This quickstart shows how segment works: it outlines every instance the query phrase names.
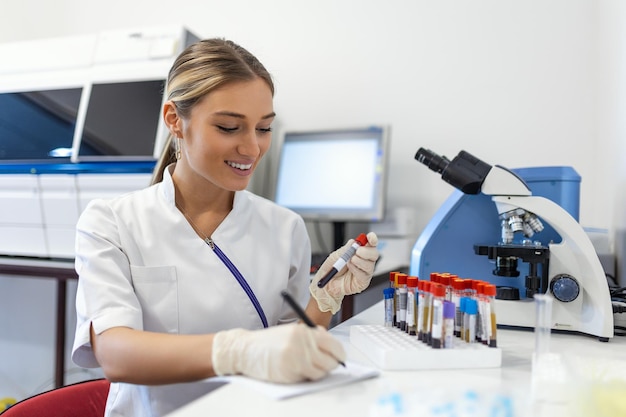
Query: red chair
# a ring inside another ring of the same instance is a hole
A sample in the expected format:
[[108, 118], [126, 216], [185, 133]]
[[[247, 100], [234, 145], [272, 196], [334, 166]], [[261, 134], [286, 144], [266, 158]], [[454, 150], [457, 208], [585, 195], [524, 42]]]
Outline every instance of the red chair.
[[1, 417], [103, 417], [110, 384], [107, 379], [96, 379], [76, 383], [41, 393], [25, 399], [17, 403], [0, 413]]

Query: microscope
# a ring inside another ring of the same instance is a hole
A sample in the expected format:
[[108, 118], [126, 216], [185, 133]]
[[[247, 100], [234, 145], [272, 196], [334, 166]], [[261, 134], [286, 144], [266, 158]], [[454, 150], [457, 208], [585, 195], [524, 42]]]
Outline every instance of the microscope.
[[[490, 165], [462, 150], [452, 161], [421, 147], [414, 156], [416, 160], [441, 175], [442, 179], [466, 195], [486, 196], [496, 208], [493, 212], [479, 201], [467, 200], [473, 207], [463, 213], [478, 216], [475, 220], [468, 218], [462, 219], [469, 224], [483, 220], [489, 227], [500, 227], [500, 241], [484, 242], [476, 241], [457, 250], [463, 262], [446, 262], [456, 257], [457, 253], [442, 254], [452, 241], [468, 241], [473, 237], [460, 231], [449, 230], [455, 215], [460, 214], [458, 196], [450, 203], [443, 203], [444, 215], [429, 224], [419, 238], [413, 250], [410, 274], [415, 275], [426, 272], [427, 266], [440, 268], [446, 265], [463, 269], [471, 263], [488, 262], [493, 266], [490, 276], [463, 276], [464, 270], [439, 270], [457, 274], [462, 277], [488, 281], [497, 285], [496, 308], [498, 325], [527, 328], [535, 327], [535, 309], [533, 294], [550, 294], [554, 299], [551, 329], [597, 336], [601, 341], [608, 341], [613, 335], [613, 313], [608, 284], [601, 263], [589, 238], [576, 219], [561, 206], [548, 198], [534, 195], [525, 181], [513, 171], [498, 165]], [[531, 238], [544, 230], [544, 222], [560, 236], [560, 242], [542, 242]], [[507, 280], [522, 280], [521, 288], [507, 285]], [[521, 264], [526, 267], [524, 276], [520, 276]], [[434, 253], [429, 246], [437, 248]], [[441, 243], [432, 241], [441, 238]]]

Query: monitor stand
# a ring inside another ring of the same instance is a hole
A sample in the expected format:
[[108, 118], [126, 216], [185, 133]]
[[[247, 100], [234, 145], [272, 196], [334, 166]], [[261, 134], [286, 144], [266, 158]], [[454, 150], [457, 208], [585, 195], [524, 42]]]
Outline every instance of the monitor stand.
[[333, 231], [333, 247], [331, 251], [332, 252], [337, 249], [343, 246], [347, 242], [346, 237], [346, 222], [332, 221]]

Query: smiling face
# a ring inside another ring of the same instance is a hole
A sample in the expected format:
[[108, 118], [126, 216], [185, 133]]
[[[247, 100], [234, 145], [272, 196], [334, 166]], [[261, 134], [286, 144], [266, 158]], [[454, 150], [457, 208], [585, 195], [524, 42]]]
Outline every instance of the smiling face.
[[175, 106], [167, 103], [164, 111], [167, 124], [175, 135], [182, 138], [181, 157], [175, 168], [175, 177], [188, 183], [203, 187], [212, 184], [215, 188], [230, 191], [238, 191], [246, 188], [256, 167], [271, 145], [271, 124], [274, 118], [272, 92], [267, 83], [259, 77], [249, 81], [238, 81], [227, 84], [211, 92], [195, 104], [187, 118], [182, 118], [177, 115]]

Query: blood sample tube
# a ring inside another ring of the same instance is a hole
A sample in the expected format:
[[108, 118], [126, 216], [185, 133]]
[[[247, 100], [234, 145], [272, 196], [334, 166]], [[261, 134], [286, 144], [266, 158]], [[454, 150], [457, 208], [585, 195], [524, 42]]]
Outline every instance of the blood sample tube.
[[484, 324], [485, 326], [484, 309], [484, 288], [485, 284], [482, 280], [477, 282], [476, 287], [477, 315], [476, 341], [478, 342], [486, 344], [487, 340], [485, 335]]
[[495, 298], [497, 290], [495, 285], [489, 284], [484, 287], [486, 300], [485, 307], [485, 316], [489, 316], [488, 325], [488, 347], [497, 347], [497, 336], [496, 338], [497, 328], [496, 314], [495, 303]]
[[415, 276], [407, 276], [407, 317], [406, 319], [407, 323], [406, 327], [406, 331], [409, 335], [413, 336], [417, 334], [417, 330], [416, 326], [417, 320], [417, 294], [418, 278]]
[[467, 341], [467, 331], [469, 323], [468, 322], [469, 317], [466, 313], [468, 301], [472, 298], [466, 297], [462, 297], [460, 301], [460, 309], [462, 318], [461, 321], [461, 338], [463, 341]]
[[452, 285], [453, 289], [452, 294], [452, 301], [455, 306], [454, 331], [454, 335], [457, 337], [461, 337], [462, 317], [460, 306], [460, 301], [463, 294], [464, 288], [464, 284], [463, 279], [457, 278], [452, 280]]
[[363, 233], [355, 238], [351, 246], [342, 254], [340, 258], [336, 260], [331, 269], [327, 272], [325, 276], [320, 279], [317, 283], [318, 288], [322, 288], [341, 270], [342, 270], [356, 252], [360, 246], [365, 246], [368, 242], [367, 236]]
[[465, 286], [465, 296], [468, 297], [473, 297], [474, 293], [473, 289], [473, 285], [474, 279], [469, 278], [465, 278], [464, 280]]
[[423, 340], [424, 334], [424, 315], [425, 299], [425, 295], [424, 288], [426, 281], [420, 280], [418, 282], [418, 290], [417, 313], [417, 336], [418, 340]]
[[456, 308], [455, 304], [450, 301], [444, 301], [443, 312], [443, 348], [452, 348], [454, 343], [455, 320]]
[[465, 313], [467, 317], [467, 328], [465, 329], [466, 335], [466, 341], [469, 343], [475, 343], [476, 339], [475, 332], [476, 334], [476, 323], [478, 311], [478, 305], [476, 300], [472, 298], [468, 298], [466, 302], [466, 311]]
[[397, 275], [399, 272], [392, 271], [394, 272], [390, 272], [389, 277], [389, 287], [394, 289], [393, 290], [393, 298], [392, 302], [393, 314], [393, 327], [395, 327], [397, 318], [396, 317], [396, 295], [397, 279]]
[[439, 283], [443, 285], [445, 289], [445, 294], [444, 299], [449, 301], [451, 298], [451, 274], [447, 273], [443, 273], [439, 275]]
[[384, 327], [393, 327], [393, 322], [394, 310], [393, 301], [395, 289], [391, 287], [383, 289], [384, 299], [385, 314], [384, 321]]
[[389, 287], [391, 288], [395, 288], [395, 275], [399, 273], [400, 272], [394, 271], [393, 271], [389, 273]]
[[422, 324], [423, 328], [423, 335], [422, 342], [429, 344], [430, 339], [430, 335], [431, 315], [431, 309], [432, 299], [430, 291], [430, 288], [433, 283], [427, 280], [424, 284], [424, 299], [423, 320]]
[[398, 278], [400, 274], [401, 273], [396, 273], [394, 277], [395, 287], [394, 303], [395, 309], [395, 314], [394, 327], [400, 328], [400, 312], [399, 291], [399, 282]]
[[408, 293], [407, 284], [407, 274], [397, 274], [398, 282], [398, 286], [397, 290], [398, 292], [399, 312], [399, 316], [398, 321], [400, 330], [405, 331], [406, 329], [407, 300], [407, 291]]
[[443, 347], [443, 304], [445, 300], [446, 288], [443, 284], [435, 283], [431, 285], [432, 301], [432, 314], [431, 337], [431, 341], [430, 345], [435, 349], [439, 349]]

